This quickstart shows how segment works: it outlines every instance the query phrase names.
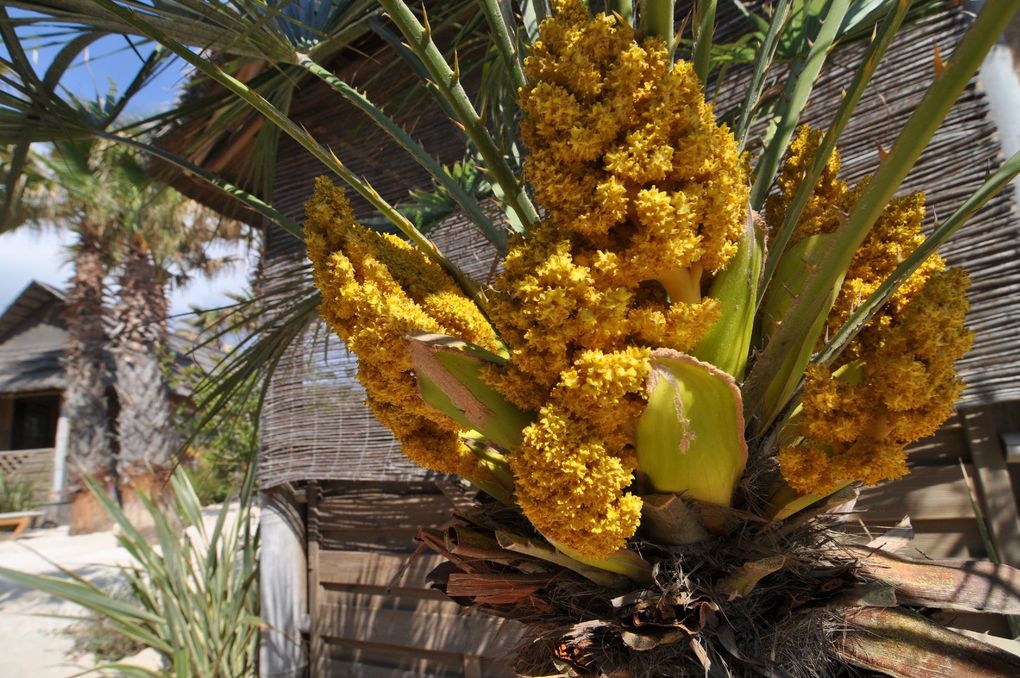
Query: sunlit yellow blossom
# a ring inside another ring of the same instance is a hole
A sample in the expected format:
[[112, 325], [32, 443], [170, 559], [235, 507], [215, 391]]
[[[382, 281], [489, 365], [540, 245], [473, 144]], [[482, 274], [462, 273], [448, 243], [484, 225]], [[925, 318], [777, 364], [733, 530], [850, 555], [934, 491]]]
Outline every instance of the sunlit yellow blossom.
[[323, 298], [320, 313], [358, 358], [358, 376], [366, 391], [368, 404], [381, 422], [392, 430], [401, 443], [404, 453], [416, 462], [431, 469], [471, 476], [477, 467], [474, 455], [460, 442], [459, 425], [424, 404], [419, 394], [404, 339], [409, 332], [422, 331], [453, 335], [497, 351], [499, 346], [493, 331], [481, 313], [439, 266], [396, 236], [374, 233], [357, 224], [343, 192], [324, 178], [318, 178], [313, 196], [306, 205], [305, 233], [316, 284]]
[[[834, 150], [828, 159], [821, 176], [800, 216], [793, 237], [795, 241], [820, 233], [830, 233], [838, 228], [845, 213], [841, 212], [845, 205], [848, 188], [845, 182], [839, 178], [840, 160], [838, 151]], [[787, 158], [777, 180], [778, 192], [773, 193], [766, 201], [766, 220], [773, 234], [781, 227], [794, 196], [810, 170], [822, 140], [823, 132], [802, 125], [790, 145]]]
[[538, 421], [525, 429], [522, 449], [510, 456], [510, 465], [518, 481], [516, 496], [521, 507], [533, 525], [545, 535], [590, 557], [601, 557], [621, 546], [635, 531], [640, 520], [641, 500], [625, 491], [632, 479], [633, 460], [620, 459], [606, 450], [604, 443], [585, 423], [553, 404], [540, 409]]
[[[905, 446], [932, 433], [953, 413], [953, 405], [962, 388], [953, 366], [971, 345], [971, 333], [965, 329], [967, 275], [959, 269], [946, 270], [943, 260], [937, 255], [930, 258], [902, 284], [882, 310], [876, 315], [844, 351], [834, 368], [853, 368], [841, 375], [819, 365], [808, 368], [802, 398], [803, 412], [793, 442], [781, 449], [779, 457], [784, 477], [793, 488], [805, 493], [830, 491], [844, 482], [861, 481], [870, 484], [902, 476], [906, 471]], [[826, 323], [829, 335], [837, 331], [861, 303], [868, 298], [924, 238], [921, 227], [924, 214], [924, 195], [915, 194], [890, 201], [855, 254]], [[838, 179], [839, 159], [834, 152], [795, 231], [794, 240], [836, 230], [853, 207], [869, 179], [850, 189]], [[767, 209], [772, 229], [778, 227], [822, 135], [804, 129], [798, 134], [780, 180], [780, 192], [769, 199]]]
[[635, 422], [643, 408], [649, 349], [663, 347], [689, 352], [721, 314], [718, 302], [702, 297], [703, 277], [720, 271], [734, 254], [746, 218], [748, 189], [744, 166], [730, 130], [717, 124], [690, 63], [670, 64], [665, 44], [653, 38], [637, 42], [632, 27], [611, 15], [590, 16], [581, 0], [558, 0], [554, 17], [544, 21], [524, 67], [530, 84], [519, 95], [526, 116], [521, 130], [529, 151], [524, 171], [546, 218], [511, 243], [505, 267], [493, 290], [492, 317], [512, 351], [508, 367], [490, 372], [489, 381], [522, 407], [541, 410], [544, 416], [526, 432], [524, 448], [511, 454], [520, 503], [533, 523], [551, 537], [596, 557], [623, 545], [636, 528], [641, 501], [624, 493], [634, 468], [633, 439]]

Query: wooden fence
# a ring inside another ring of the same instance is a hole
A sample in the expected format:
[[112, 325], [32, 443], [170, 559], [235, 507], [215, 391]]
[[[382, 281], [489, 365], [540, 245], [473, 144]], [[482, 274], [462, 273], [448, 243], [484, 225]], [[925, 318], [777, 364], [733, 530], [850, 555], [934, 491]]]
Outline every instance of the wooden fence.
[[34, 498], [36, 503], [40, 504], [50, 501], [54, 455], [54, 448], [35, 449], [4, 451], [0, 451], [0, 472], [12, 479], [27, 480], [34, 484]]
[[[310, 650], [312, 676], [405, 677], [417, 675], [481, 678], [513, 676], [504, 658], [518, 640], [516, 625], [477, 613], [468, 613], [427, 584], [426, 574], [442, 561], [431, 553], [414, 556], [413, 537], [419, 527], [442, 527], [463, 497], [439, 480], [416, 482], [312, 481], [298, 499], [306, 504], [309, 624], [306, 637]], [[911, 474], [903, 479], [864, 490], [846, 525], [849, 532], [876, 539], [908, 515], [916, 535], [905, 555], [935, 558], [987, 558], [991, 545], [1007, 563], [1020, 543], [1016, 535], [1017, 509], [1011, 490], [1000, 487], [1010, 476], [997, 432], [1004, 422], [1020, 421], [1020, 403], [1010, 403], [959, 413], [934, 436], [914, 446], [910, 454]], [[957, 627], [1003, 634], [1008, 630], [1002, 616], [945, 611], [940, 617], [944, 623]]]
[[513, 624], [481, 613], [465, 613], [460, 606], [426, 584], [426, 574], [442, 561], [433, 554], [414, 555], [413, 537], [419, 527], [438, 527], [448, 521], [458, 499], [442, 481], [407, 483], [333, 481], [324, 483], [310, 482], [306, 489], [307, 517], [306, 523], [310, 622], [308, 630], [312, 677], [393, 678], [420, 675], [472, 678], [501, 678], [515, 675], [503, 659], [519, 638]]

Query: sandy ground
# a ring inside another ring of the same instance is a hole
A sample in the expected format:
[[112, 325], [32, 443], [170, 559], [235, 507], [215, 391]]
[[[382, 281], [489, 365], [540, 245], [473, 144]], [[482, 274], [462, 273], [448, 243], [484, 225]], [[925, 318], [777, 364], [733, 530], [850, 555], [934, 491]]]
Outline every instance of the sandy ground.
[[[0, 577], [0, 677], [25, 678], [68, 678], [92, 666], [91, 657], [69, 657], [74, 640], [62, 632], [75, 621], [66, 617], [83, 617], [84, 609], [34, 590], [26, 589]], [[68, 535], [66, 527], [26, 531], [16, 542], [0, 536], [0, 566], [36, 574], [62, 576], [60, 570], [48, 560], [87, 578], [100, 586], [109, 587], [118, 579], [117, 565], [130, 563], [129, 554], [118, 546], [113, 531], [72, 537]], [[213, 525], [219, 506], [211, 506], [204, 509], [207, 527]]]
[[[82, 616], [82, 608], [39, 592], [23, 588], [0, 577], [0, 635], [4, 650], [0, 655], [0, 676], [11, 676], [39, 678], [66, 678], [90, 667], [89, 656], [75, 661], [68, 656], [73, 644], [72, 638], [62, 633], [74, 620], [52, 616]], [[48, 559], [100, 585], [111, 585], [117, 578], [117, 564], [130, 562], [130, 557], [117, 545], [113, 532], [106, 532], [72, 537], [68, 536], [66, 527], [25, 532], [17, 541], [0, 540], [0, 566], [36, 574], [62, 575]]]

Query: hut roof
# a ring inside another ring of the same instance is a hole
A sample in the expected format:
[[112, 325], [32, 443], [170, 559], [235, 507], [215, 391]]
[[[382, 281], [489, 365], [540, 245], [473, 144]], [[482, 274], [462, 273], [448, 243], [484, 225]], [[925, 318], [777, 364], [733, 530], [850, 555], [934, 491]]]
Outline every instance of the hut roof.
[[59, 363], [67, 336], [55, 300], [63, 300], [64, 296], [59, 290], [44, 283], [32, 281], [0, 316], [0, 393], [13, 393], [62, 389], [64, 385], [63, 371]]
[[[66, 296], [61, 290], [38, 281], [32, 281], [0, 315], [0, 393], [23, 393], [64, 389], [66, 382], [61, 361], [68, 336], [61, 312]], [[224, 355], [220, 350], [208, 345], [195, 348], [195, 341], [184, 333], [172, 332], [168, 334], [168, 347], [172, 352], [176, 369], [181, 372], [195, 366], [204, 373], [211, 371]], [[183, 396], [191, 395], [189, 385], [183, 380], [174, 386], [175, 394]]]
[[[272, 167], [252, 167], [251, 159], [268, 140], [278, 135], [281, 148], [297, 144], [287, 136], [269, 128], [260, 114], [250, 110], [227, 127], [221, 123], [225, 93], [200, 74], [188, 85], [196, 104], [207, 102], [159, 140], [163, 147], [239, 186], [266, 199], [284, 214], [300, 220], [303, 213], [304, 192], [314, 175], [327, 173], [319, 162], [307, 154], [281, 152], [273, 156], [276, 161]], [[234, 76], [250, 84], [283, 68], [294, 89], [283, 107], [292, 119], [337, 155], [354, 174], [366, 178], [388, 202], [398, 203], [406, 199], [410, 190], [432, 184], [427, 171], [408, 159], [399, 146], [327, 85], [301, 69], [262, 62], [248, 62]], [[444, 164], [462, 160], [465, 148], [449, 118], [436, 107], [426, 89], [388, 43], [371, 32], [327, 58], [322, 65], [348, 83], [365, 92], [369, 99], [382, 107]], [[153, 172], [182, 193], [220, 213], [255, 226], [263, 225], [263, 218], [240, 201], [195, 176], [181, 172], [160, 159], [152, 159]], [[351, 200], [357, 214], [374, 214], [372, 206], [354, 194]], [[460, 49], [461, 63], [470, 63], [476, 45]], [[468, 89], [479, 78], [477, 73], [466, 72], [461, 75]], [[454, 29], [439, 29], [433, 39], [442, 44]], [[267, 196], [260, 179], [267, 177], [273, 180]], [[461, 12], [474, 12], [469, 3], [462, 3]], [[281, 233], [270, 232], [270, 241]], [[430, 8], [430, 17], [439, 12]], [[456, 2], [445, 2], [456, 9]]]

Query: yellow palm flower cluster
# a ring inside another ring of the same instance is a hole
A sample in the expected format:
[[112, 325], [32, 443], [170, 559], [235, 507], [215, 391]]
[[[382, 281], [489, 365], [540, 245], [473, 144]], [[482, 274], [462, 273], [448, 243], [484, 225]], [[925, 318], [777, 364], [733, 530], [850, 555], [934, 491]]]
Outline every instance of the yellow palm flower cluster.
[[512, 243], [492, 299], [494, 321], [512, 350], [509, 366], [488, 378], [516, 404], [541, 413], [524, 435], [525, 445], [509, 457], [517, 480], [517, 499], [534, 525], [550, 538], [591, 556], [601, 556], [624, 544], [639, 522], [640, 500], [626, 493], [635, 465], [632, 444], [635, 422], [643, 406], [650, 347], [690, 351], [720, 315], [718, 301], [702, 297], [702, 275], [719, 271], [735, 253], [746, 215], [748, 186], [732, 133], [717, 124], [690, 63], [670, 64], [665, 44], [652, 38], [637, 43], [633, 29], [613, 15], [591, 16], [581, 0], [559, 0], [554, 17], [545, 21], [524, 67], [530, 85], [521, 91], [524, 139], [529, 149], [524, 171], [545, 213], [545, 219]]
[[[840, 224], [840, 218], [845, 215], [840, 212], [848, 192], [847, 185], [838, 175], [841, 165], [838, 150], [833, 150], [813, 191], [797, 222], [792, 241], [798, 241], [813, 235], [834, 232]], [[771, 194], [766, 201], [765, 208], [766, 221], [772, 231], [776, 231], [781, 226], [795, 194], [810, 170], [822, 140], [823, 133], [803, 125], [789, 146], [787, 158], [776, 182], [779, 191]]]
[[404, 336], [414, 332], [431, 332], [458, 336], [496, 352], [500, 345], [490, 325], [472, 302], [438, 265], [398, 237], [375, 233], [357, 224], [343, 191], [321, 176], [306, 207], [305, 237], [316, 283], [322, 295], [321, 315], [358, 357], [358, 377], [365, 388], [369, 406], [380, 421], [392, 430], [400, 442], [404, 453], [416, 463], [434, 470], [472, 477], [477, 469], [475, 457], [459, 439], [462, 427], [424, 403], [419, 394]]
[[[905, 446], [932, 433], [950, 416], [963, 384], [956, 377], [954, 363], [969, 349], [973, 336], [965, 328], [967, 276], [961, 269], [945, 270], [943, 259], [934, 255], [903, 283], [887, 304], [847, 348], [833, 370], [820, 366], [809, 367], [802, 399], [803, 411], [794, 443], [783, 447], [779, 457], [785, 480], [802, 493], [825, 492], [854, 480], [872, 484], [906, 474]], [[914, 194], [890, 202], [855, 255], [826, 323], [829, 333], [837, 331], [854, 311], [924, 239], [921, 228], [924, 212], [924, 195]], [[839, 159], [834, 153], [794, 235], [794, 240], [835, 230], [853, 207], [868, 180], [864, 180], [852, 190], [837, 178]], [[794, 191], [821, 139], [821, 133], [803, 128], [792, 146], [793, 150], [781, 176], [779, 193], [766, 204], [769, 223], [774, 229], [780, 224]]]

